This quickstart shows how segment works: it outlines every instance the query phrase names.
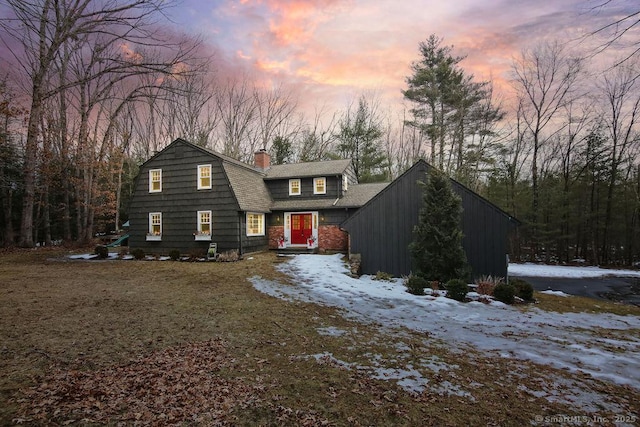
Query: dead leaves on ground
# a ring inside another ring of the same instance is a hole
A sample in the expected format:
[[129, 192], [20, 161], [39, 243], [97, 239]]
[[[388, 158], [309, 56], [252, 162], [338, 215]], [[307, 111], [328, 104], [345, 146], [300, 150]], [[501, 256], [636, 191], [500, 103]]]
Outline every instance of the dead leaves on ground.
[[14, 421], [68, 424], [79, 422], [117, 422], [141, 425], [166, 425], [186, 423], [204, 423], [212, 425], [228, 425], [233, 423], [230, 414], [233, 409], [240, 409], [259, 404], [265, 385], [257, 378], [252, 378], [250, 385], [236, 379], [225, 378], [220, 372], [233, 367], [235, 361], [228, 356], [224, 344], [220, 339], [168, 348], [124, 365], [95, 371], [58, 371], [25, 393], [25, 398], [21, 399], [22, 416]]

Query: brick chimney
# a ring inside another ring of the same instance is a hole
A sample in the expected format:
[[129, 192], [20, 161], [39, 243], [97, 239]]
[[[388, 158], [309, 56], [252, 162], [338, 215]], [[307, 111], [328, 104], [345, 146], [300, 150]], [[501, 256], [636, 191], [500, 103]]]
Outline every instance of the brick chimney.
[[270, 168], [270, 156], [265, 149], [261, 149], [254, 154], [254, 164], [255, 168], [260, 170], [265, 171]]

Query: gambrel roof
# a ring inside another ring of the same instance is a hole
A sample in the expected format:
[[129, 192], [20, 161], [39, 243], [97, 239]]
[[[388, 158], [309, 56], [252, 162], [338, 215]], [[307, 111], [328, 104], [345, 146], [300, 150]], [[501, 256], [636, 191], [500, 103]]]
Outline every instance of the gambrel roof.
[[229, 182], [230, 188], [238, 204], [240, 211], [267, 213], [276, 210], [308, 210], [346, 208], [359, 208], [386, 187], [389, 183], [361, 184], [351, 184], [343, 197], [335, 199], [329, 198], [273, 200], [264, 180], [272, 180], [296, 178], [304, 178], [324, 176], [337, 176], [353, 173], [351, 159], [345, 159], [299, 163], [293, 164], [274, 165], [265, 171], [261, 171], [250, 165], [228, 156], [178, 138], [150, 159], [146, 163], [160, 155], [171, 146], [185, 145], [219, 159]]
[[263, 178], [263, 174], [252, 169], [244, 165], [242, 166], [223, 160], [222, 164], [230, 183], [233, 192], [235, 196], [241, 211], [247, 211], [265, 213], [270, 212], [270, 207], [272, 203], [270, 195]]
[[198, 150], [221, 160], [222, 166], [225, 172], [231, 188], [241, 211], [266, 213], [270, 212], [270, 206], [272, 202], [269, 192], [264, 181], [264, 174], [244, 163], [233, 158], [214, 151], [205, 147], [199, 146], [183, 139], [178, 138], [163, 150], [155, 155], [152, 159], [173, 145], [182, 144]]

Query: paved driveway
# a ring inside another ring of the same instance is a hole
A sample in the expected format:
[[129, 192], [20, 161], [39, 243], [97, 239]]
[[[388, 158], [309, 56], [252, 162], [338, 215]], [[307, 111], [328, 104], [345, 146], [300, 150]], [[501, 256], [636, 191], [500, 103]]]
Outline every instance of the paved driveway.
[[640, 306], [640, 278], [601, 277], [593, 278], [565, 278], [543, 277], [533, 277], [517, 276], [532, 284], [535, 290], [541, 291], [546, 290], [552, 290], [561, 291], [571, 295], [575, 295], [589, 297], [597, 299], [609, 300], [629, 303]]

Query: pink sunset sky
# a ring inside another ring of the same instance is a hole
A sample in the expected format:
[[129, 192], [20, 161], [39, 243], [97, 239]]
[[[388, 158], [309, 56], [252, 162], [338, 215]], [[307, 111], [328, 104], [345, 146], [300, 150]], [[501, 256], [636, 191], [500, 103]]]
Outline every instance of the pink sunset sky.
[[465, 71], [483, 80], [492, 79], [502, 91], [507, 90], [511, 60], [525, 48], [545, 39], [562, 41], [583, 48], [598, 42], [594, 37], [584, 40], [584, 35], [638, 9], [636, 2], [628, 0], [537, 0], [451, 0], [447, 1], [385, 0], [220, 0], [216, 1], [184, 0], [170, 11], [172, 20], [185, 32], [200, 35], [217, 52], [214, 61], [220, 74], [246, 72], [249, 77], [265, 84], [283, 83], [295, 90], [302, 106], [327, 104], [340, 110], [361, 93], [375, 93], [385, 105], [396, 106], [402, 102], [401, 90], [406, 88], [405, 79], [410, 73], [410, 63], [418, 59], [418, 45], [432, 33], [444, 39], [444, 45], [454, 45], [454, 54], [467, 56], [461, 64]]

